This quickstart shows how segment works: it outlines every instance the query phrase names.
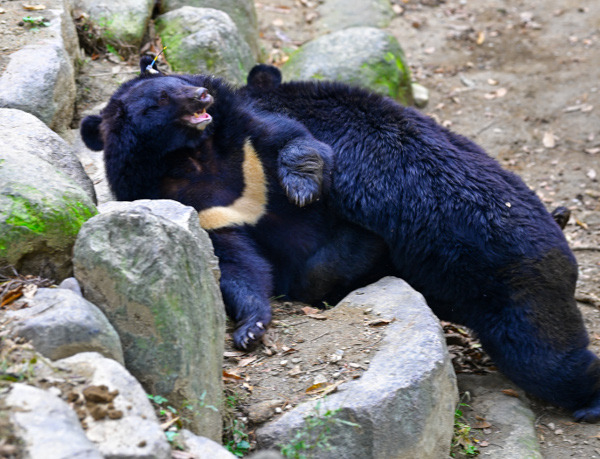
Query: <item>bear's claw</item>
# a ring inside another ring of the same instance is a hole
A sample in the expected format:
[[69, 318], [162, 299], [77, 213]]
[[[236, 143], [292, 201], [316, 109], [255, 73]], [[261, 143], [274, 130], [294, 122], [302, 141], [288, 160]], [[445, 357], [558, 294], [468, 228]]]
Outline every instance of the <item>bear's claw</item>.
[[263, 321], [247, 321], [247, 322], [240, 324], [233, 334], [234, 346], [242, 350], [248, 350], [255, 346], [260, 340], [266, 331]]

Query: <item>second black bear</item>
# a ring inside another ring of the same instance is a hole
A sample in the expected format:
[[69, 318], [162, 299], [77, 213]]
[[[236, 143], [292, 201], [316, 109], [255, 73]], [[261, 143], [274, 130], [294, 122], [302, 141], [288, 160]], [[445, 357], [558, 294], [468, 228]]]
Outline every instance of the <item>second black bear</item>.
[[334, 153], [334, 165], [328, 202], [335, 213], [382, 238], [390, 252], [395, 274], [404, 279], [424, 295], [431, 308], [442, 319], [463, 324], [475, 330], [484, 347], [505, 374], [528, 392], [574, 411], [577, 420], [595, 421], [600, 418], [600, 361], [588, 348], [588, 336], [574, 298], [578, 270], [576, 261], [559, 227], [534, 193], [515, 175], [505, 170], [473, 142], [442, 127], [417, 111], [363, 90], [332, 82], [281, 82], [281, 73], [274, 67], [259, 65], [250, 72], [247, 86], [242, 92], [261, 108], [302, 122], [317, 139], [331, 146]]

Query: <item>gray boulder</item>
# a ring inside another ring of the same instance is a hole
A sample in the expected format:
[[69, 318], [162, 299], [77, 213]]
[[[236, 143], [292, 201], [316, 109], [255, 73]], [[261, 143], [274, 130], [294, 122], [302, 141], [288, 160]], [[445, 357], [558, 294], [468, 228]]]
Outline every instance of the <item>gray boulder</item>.
[[73, 6], [87, 14], [90, 21], [102, 30], [103, 38], [106, 42], [114, 47], [121, 54], [125, 56], [138, 52], [151, 17], [154, 4], [154, 0], [127, 0], [98, 2], [94, 0], [73, 0]]
[[2, 137], [3, 150], [11, 150], [16, 153], [23, 152], [31, 153], [45, 160], [64, 173], [82, 188], [96, 204], [96, 196], [93, 183], [86, 173], [74, 150], [70, 145], [35, 116], [20, 110], [0, 108], [0, 133]]
[[63, 458], [75, 458], [100, 459], [104, 457], [87, 437], [80, 424], [77, 415], [63, 400], [48, 391], [20, 383], [11, 384], [8, 394], [4, 398], [4, 404], [8, 408], [9, 418], [17, 437], [20, 441], [23, 449], [27, 452], [26, 457], [32, 459]]
[[196, 436], [193, 433], [186, 429], [182, 429], [179, 434], [178, 440], [182, 445], [185, 451], [195, 458], [226, 459], [235, 459], [235, 456], [218, 443], [205, 437]]
[[318, 6], [317, 11], [319, 14], [319, 18], [316, 22], [316, 28], [321, 34], [328, 33], [347, 28], [363, 26], [370, 27], [384, 28], [388, 26], [394, 16], [391, 4], [389, 0], [326, 0]]
[[160, 4], [162, 14], [186, 6], [216, 9], [227, 13], [236, 25], [239, 31], [251, 49], [255, 60], [259, 60], [260, 54], [260, 49], [258, 41], [258, 23], [256, 9], [253, 0], [163, 0]]
[[167, 48], [165, 52], [173, 69], [183, 73], [201, 73], [218, 76], [231, 83], [243, 85], [247, 75], [255, 62], [250, 48], [229, 16], [222, 11], [209, 8], [196, 8], [186, 6], [159, 16], [156, 20], [157, 31]]
[[208, 406], [220, 407], [222, 392], [222, 363], [225, 315], [221, 295], [211, 264], [213, 258], [212, 245], [200, 243], [209, 241], [206, 235], [202, 238], [197, 215], [193, 209], [172, 201], [168, 203], [158, 201], [160, 206], [177, 208], [173, 213], [187, 213], [187, 223], [195, 220], [193, 232], [156, 213], [151, 200], [144, 203], [119, 203], [123, 210], [109, 210], [89, 220], [81, 230], [74, 249], [74, 271], [87, 299], [101, 308], [119, 333], [123, 346], [127, 368], [137, 377], [148, 392], [166, 397], [175, 406], [183, 407], [185, 402], [196, 406], [189, 428], [195, 433], [217, 440], [221, 437], [221, 415]]
[[412, 104], [411, 74], [402, 50], [395, 37], [386, 31], [370, 27], [353, 27], [319, 37], [305, 44], [292, 54], [282, 68], [282, 72], [284, 80], [334, 80], [364, 87], [397, 100], [406, 105]]
[[342, 384], [337, 392], [320, 401], [306, 402], [256, 431], [260, 447], [269, 447], [289, 443], [297, 432], [305, 428], [305, 418], [310, 415], [321, 416], [329, 410], [339, 420], [359, 424], [354, 426], [338, 422], [331, 423], [328, 435], [333, 451], [313, 450], [310, 457], [321, 458], [335, 457], [344, 458], [447, 458], [453, 433], [454, 412], [458, 397], [454, 371], [447, 352], [443, 334], [439, 322], [427, 306], [423, 298], [403, 281], [395, 278], [385, 278], [376, 283], [353, 292], [338, 304], [335, 308], [370, 309], [381, 318], [391, 320], [384, 337], [367, 370], [360, 379]]
[[0, 78], [0, 106], [20, 109], [36, 116], [54, 130], [61, 131], [67, 128], [71, 121], [74, 109], [75, 92], [74, 71], [69, 57], [65, 49], [58, 42], [48, 44], [30, 45], [12, 54], [6, 69]]
[[72, 180], [49, 163], [27, 150], [11, 149], [2, 149], [0, 156], [0, 266], [12, 265], [23, 274], [41, 275], [59, 281], [72, 275], [71, 251], [77, 234], [83, 222], [96, 213], [96, 207], [88, 195]]
[[37, 351], [52, 360], [58, 360], [81, 352], [96, 351], [107, 357], [122, 363], [124, 362], [122, 349], [117, 333], [100, 310], [81, 296], [68, 289], [52, 289], [44, 288], [38, 290], [35, 296], [29, 302], [29, 307], [14, 311], [7, 311], [7, 318], [11, 319], [10, 324], [11, 334], [23, 337], [31, 341]]
[[29, 44], [11, 54], [6, 68], [0, 77], [0, 107], [16, 108], [34, 115], [58, 133], [66, 130], [72, 119], [76, 92], [73, 61], [78, 54], [78, 49], [75, 30], [71, 18], [68, 2], [61, 0], [50, 0], [45, 4], [48, 9], [44, 11], [44, 16], [50, 21], [50, 26], [39, 30], [37, 34], [31, 36]]
[[[461, 393], [470, 395], [465, 401], [468, 406], [463, 408], [469, 424], [474, 425], [484, 419], [492, 426], [490, 434], [483, 430], [478, 430], [477, 438], [481, 441], [485, 439], [489, 444], [482, 455], [499, 459], [525, 458], [530, 459], [542, 459], [536, 428], [536, 418], [530, 407], [525, 392], [500, 373], [490, 374], [484, 376], [464, 373], [457, 376]], [[503, 393], [507, 389], [512, 390], [518, 397]]]
[[[170, 447], [144, 390], [137, 380], [114, 360], [105, 358], [97, 353], [81, 353], [56, 362], [56, 366], [70, 371], [86, 379], [86, 388], [93, 387], [97, 389], [105, 386], [113, 399], [108, 403], [97, 403], [97, 406], [110, 405], [111, 414], [101, 418], [95, 410], [95, 418], [89, 411], [82, 421], [87, 425], [86, 434], [88, 439], [93, 442], [104, 458], [120, 458], [143, 459], [147, 458], [166, 459], [171, 457]], [[102, 402], [104, 393], [100, 392], [99, 400], [86, 397], [87, 400]]]

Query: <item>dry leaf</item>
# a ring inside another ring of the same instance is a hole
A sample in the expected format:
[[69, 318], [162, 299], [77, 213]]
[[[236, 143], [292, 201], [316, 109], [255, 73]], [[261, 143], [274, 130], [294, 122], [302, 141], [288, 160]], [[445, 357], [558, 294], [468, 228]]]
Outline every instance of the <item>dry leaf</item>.
[[321, 311], [318, 309], [307, 306], [300, 309], [304, 312], [305, 315], [317, 314]]
[[550, 149], [555, 147], [556, 145], [556, 138], [552, 132], [548, 131], [544, 133], [542, 142], [545, 148], [549, 148]]
[[257, 356], [254, 356], [243, 359], [241, 359], [238, 364], [238, 367], [244, 367], [257, 360], [258, 357]]
[[394, 319], [377, 319], [367, 322], [367, 325], [370, 326], [378, 326], [387, 325], [394, 321]]
[[254, 391], [253, 390], [253, 386], [249, 385], [248, 383], [244, 382], [242, 385], [243, 389], [244, 388], [250, 392]]
[[483, 420], [473, 424], [472, 425], [471, 427], [475, 429], [484, 429], [489, 428], [493, 425], [487, 421]]
[[26, 10], [34, 11], [38, 11], [46, 9], [46, 6], [41, 4], [35, 5], [23, 4], [23, 8]]
[[232, 371], [229, 371], [223, 370], [222, 373], [223, 378], [227, 379], [242, 380], [244, 378], [236, 374]]
[[225, 351], [223, 355], [225, 358], [240, 357], [243, 355], [244, 355], [244, 353], [240, 351]]
[[316, 393], [321, 391], [325, 389], [329, 384], [330, 383], [325, 382], [321, 382], [312, 385], [307, 388], [305, 392], [308, 393]]
[[311, 314], [307, 316], [307, 317], [318, 320], [327, 320], [328, 318], [327, 316], [320, 314]]
[[506, 395], [517, 398], [519, 398], [519, 395], [517, 391], [513, 389], [504, 389], [500, 391]]
[[180, 419], [179, 415], [161, 424], [160, 426], [163, 431], [165, 431]]

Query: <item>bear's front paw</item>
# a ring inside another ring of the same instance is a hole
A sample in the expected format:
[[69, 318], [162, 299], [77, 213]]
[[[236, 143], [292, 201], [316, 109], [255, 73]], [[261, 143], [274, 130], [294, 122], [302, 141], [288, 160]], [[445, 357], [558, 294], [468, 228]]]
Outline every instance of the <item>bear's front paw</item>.
[[279, 176], [280, 182], [291, 202], [300, 207], [307, 205], [319, 199], [328, 184], [329, 167], [327, 163], [329, 152], [329, 148], [315, 141], [314, 144], [303, 142], [296, 142], [288, 145], [280, 152], [279, 163]]
[[248, 350], [256, 346], [266, 331], [267, 323], [254, 318], [239, 325], [233, 334], [233, 338], [235, 347], [242, 350]]

